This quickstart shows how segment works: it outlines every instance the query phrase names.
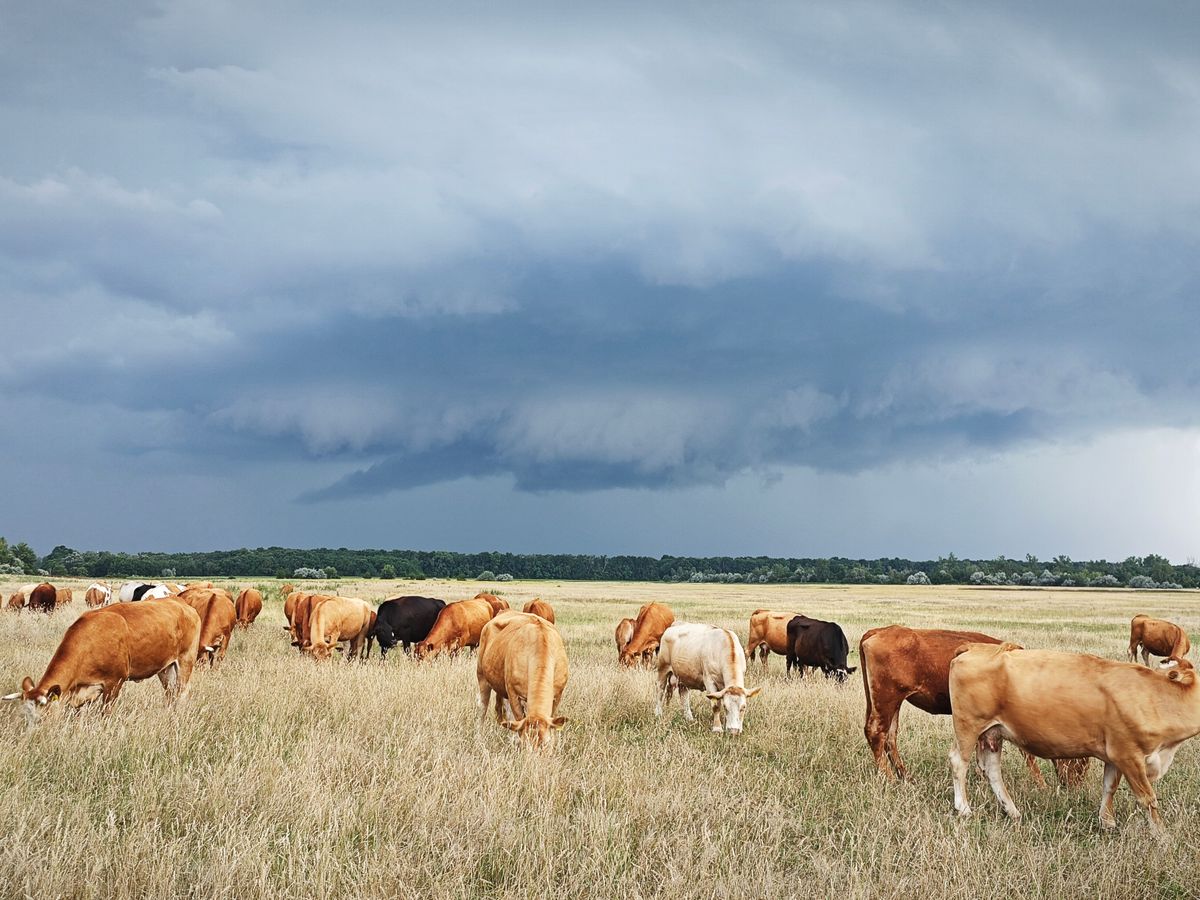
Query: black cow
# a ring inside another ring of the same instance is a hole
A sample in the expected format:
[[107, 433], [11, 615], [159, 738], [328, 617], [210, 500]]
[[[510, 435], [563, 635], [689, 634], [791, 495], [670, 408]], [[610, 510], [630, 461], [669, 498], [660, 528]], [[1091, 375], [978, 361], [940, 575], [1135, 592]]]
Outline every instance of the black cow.
[[404, 596], [385, 601], [379, 606], [375, 625], [368, 635], [364, 658], [369, 656], [372, 642], [378, 639], [381, 659], [386, 657], [386, 652], [401, 643], [406, 653], [410, 651], [410, 646], [425, 639], [428, 635], [446, 602], [440, 599], [417, 596]]
[[848, 642], [841, 628], [835, 623], [812, 619], [801, 615], [791, 619], [787, 626], [787, 670], [789, 674], [795, 666], [803, 677], [805, 665], [821, 668], [827, 677], [833, 677], [843, 683], [857, 667], [847, 668]]

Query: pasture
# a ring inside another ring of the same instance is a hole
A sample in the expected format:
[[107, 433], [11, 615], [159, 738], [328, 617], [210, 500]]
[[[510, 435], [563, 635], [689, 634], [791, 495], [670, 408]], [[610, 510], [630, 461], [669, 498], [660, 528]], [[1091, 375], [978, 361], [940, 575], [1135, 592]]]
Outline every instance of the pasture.
[[[1096, 822], [1101, 767], [1094, 763], [1081, 790], [1056, 787], [1034, 788], [1016, 751], [1005, 752], [1005, 778], [1026, 820], [1014, 826], [999, 811], [983, 778], [971, 774], [974, 817], [961, 822], [952, 815], [949, 768], [950, 719], [903, 709], [899, 746], [915, 779], [906, 785], [881, 783], [863, 737], [864, 698], [859, 672], [841, 687], [820, 678], [785, 678], [783, 657], [772, 656], [768, 676], [751, 663], [746, 682], [766, 688], [749, 706], [745, 731], [738, 739], [709, 733], [706, 700], [692, 696], [698, 722], [686, 724], [675, 705], [656, 722], [652, 673], [618, 669], [612, 634], [617, 621], [651, 599], [671, 605], [679, 619], [732, 627], [745, 643], [749, 613], [758, 608], [789, 609], [841, 623], [853, 647], [865, 629], [891, 623], [976, 629], [1036, 647], [1070, 649], [1123, 659], [1131, 616], [1146, 611], [1200, 632], [1195, 593], [938, 587], [513, 582], [494, 586], [516, 608], [535, 595], [553, 603], [572, 667], [560, 712], [569, 718], [554, 756], [525, 752], [492, 719], [478, 727], [473, 655], [416, 665], [398, 649], [382, 664], [315, 663], [288, 646], [277, 586], [270, 580], [248, 579], [220, 585], [261, 587], [265, 610], [248, 632], [237, 631], [225, 665], [216, 672], [197, 669], [189, 696], [175, 712], [165, 708], [157, 679], [126, 686], [111, 716], [55, 714], [27, 734], [15, 703], [0, 709], [0, 897], [651, 897], [765, 897], [1194, 896], [1200, 889], [1200, 860], [1191, 826], [1200, 810], [1200, 743], [1188, 742], [1158, 790], [1170, 840], [1154, 840], [1126, 785], [1117, 794], [1118, 829], [1103, 833]], [[53, 615], [0, 613], [0, 694], [15, 690], [24, 674], [39, 678], [67, 625], [82, 612], [83, 580], [55, 581], [75, 588], [75, 604]], [[460, 600], [489, 585], [473, 582], [339, 582], [338, 592], [377, 601], [407, 592]], [[5, 598], [23, 578], [0, 582]]]

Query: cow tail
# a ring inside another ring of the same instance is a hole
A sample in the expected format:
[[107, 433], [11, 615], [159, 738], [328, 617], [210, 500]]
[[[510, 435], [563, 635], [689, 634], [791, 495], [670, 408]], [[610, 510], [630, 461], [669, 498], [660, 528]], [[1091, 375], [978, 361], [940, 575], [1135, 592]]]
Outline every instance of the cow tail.
[[869, 631], [860, 638], [858, 649], [860, 657], [859, 666], [862, 675], [866, 704], [867, 716], [871, 716], [872, 705], [870, 676], [867, 661], [867, 655], [865, 651], [865, 644], [868, 638], [872, 637], [873, 632]]

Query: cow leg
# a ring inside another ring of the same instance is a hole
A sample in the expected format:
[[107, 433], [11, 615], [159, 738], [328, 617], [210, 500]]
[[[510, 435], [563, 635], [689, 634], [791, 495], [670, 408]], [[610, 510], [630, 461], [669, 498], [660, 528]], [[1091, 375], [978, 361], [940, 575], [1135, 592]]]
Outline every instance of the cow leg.
[[[477, 682], [478, 690], [477, 702], [480, 707], [480, 723], [485, 722], [489, 706], [490, 706], [492, 697], [492, 690], [490, 684], [487, 679], [480, 677]], [[497, 707], [499, 707], [499, 695], [497, 695]]]
[[[880, 708], [873, 702], [868, 706], [864, 732], [866, 739], [875, 759], [877, 770], [880, 775], [890, 779], [896, 776], [907, 779], [907, 773], [896, 748], [896, 737], [900, 712], [900, 703], [888, 704]], [[877, 700], [876, 696], [872, 694], [872, 699]]]
[[1121, 780], [1121, 770], [1111, 762], [1105, 762], [1103, 780], [1103, 786], [1099, 812], [1099, 821], [1102, 828], [1116, 828], [1116, 822], [1113, 810], [1113, 799], [1115, 791]]
[[1003, 739], [998, 728], [994, 726], [983, 734], [977, 742], [977, 752], [983, 769], [998, 801], [1009, 817], [1018, 823], [1021, 819], [1021, 813], [1009, 795], [1003, 782], [1001, 766]]
[[1162, 820], [1158, 812], [1156, 794], [1146, 772], [1144, 760], [1140, 757], [1118, 763], [1124, 776], [1128, 782], [1138, 801], [1146, 811], [1151, 830], [1160, 834], [1164, 829]]
[[1131, 638], [1128, 650], [1128, 661], [1131, 663], [1136, 663], [1138, 651], [1138, 640]]
[[178, 661], [174, 661], [157, 675], [163, 686], [166, 696], [168, 702], [174, 701], [177, 697], [181, 688], [180, 682], [181, 678], [180, 667]]
[[1056, 759], [1052, 761], [1056, 775], [1060, 784], [1068, 788], [1075, 788], [1081, 785], [1086, 775], [1090, 762], [1090, 758], [1073, 758], [1071, 759]]
[[660, 718], [663, 713], [664, 705], [664, 701], [669, 702], [669, 694], [672, 686], [670, 682], [671, 676], [671, 671], [669, 666], [660, 661], [658, 672], [657, 700], [655, 711], [655, 716]]
[[982, 729], [977, 721], [956, 720], [954, 721], [955, 740], [949, 753], [949, 760], [951, 768], [954, 793], [954, 807], [961, 817], [969, 816], [971, 811], [966, 788], [966, 782], [970, 758], [975, 748]]
[[1025, 760], [1025, 762], [1031, 778], [1038, 787], [1045, 789], [1047, 785], [1042, 772], [1036, 758], [1022, 748], [1020, 748]]
[[689, 722], [694, 721], [694, 715], [691, 708], [691, 695], [688, 688], [677, 682], [677, 692], [685, 720]]
[[1143, 643], [1141, 654], [1143, 663], [1146, 667], [1150, 667], [1150, 653], [1146, 646]]
[[118, 680], [110, 686], [106, 685], [102, 689], [100, 697], [102, 714], [107, 715], [111, 710], [120, 692], [124, 681]]

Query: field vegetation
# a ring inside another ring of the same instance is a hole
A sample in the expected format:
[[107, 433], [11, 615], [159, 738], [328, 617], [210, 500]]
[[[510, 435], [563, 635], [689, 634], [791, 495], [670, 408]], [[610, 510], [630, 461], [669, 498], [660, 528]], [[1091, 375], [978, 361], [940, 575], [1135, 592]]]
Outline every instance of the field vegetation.
[[[1103, 833], [1096, 822], [1100, 767], [1093, 765], [1082, 790], [1035, 789], [1015, 751], [1005, 753], [1005, 775], [1025, 822], [1014, 826], [999, 811], [983, 778], [971, 776], [974, 817], [962, 822], [952, 816], [948, 752], [951, 722], [905, 708], [899, 743], [915, 779], [906, 785], [880, 783], [862, 734], [864, 702], [860, 675], [840, 687], [821, 678], [787, 679], [779, 656], [765, 676], [753, 665], [746, 682], [767, 687], [752, 703], [740, 738], [712, 735], [703, 714], [690, 726], [677, 713], [654, 720], [652, 673], [618, 669], [612, 635], [616, 622], [650, 600], [668, 603], [680, 619], [731, 626], [745, 642], [749, 613], [758, 608], [788, 609], [841, 622], [853, 646], [868, 627], [892, 623], [979, 629], [1035, 647], [1063, 648], [1123, 658], [1131, 616], [1142, 611], [1197, 629], [1195, 593], [965, 587], [510, 582], [504, 583], [342, 581], [337, 591], [374, 600], [411, 592], [457, 600], [492, 586], [515, 607], [538, 595], [554, 604], [572, 666], [560, 713], [570, 718], [553, 756], [522, 751], [493, 720], [478, 726], [473, 656], [416, 664], [397, 651], [383, 664], [316, 663], [288, 648], [276, 581], [249, 578], [228, 587], [258, 585], [268, 601], [250, 631], [238, 632], [222, 669], [196, 672], [190, 695], [177, 710], [166, 709], [158, 680], [126, 686], [111, 716], [55, 714], [27, 733], [15, 703], [0, 709], [0, 897], [712, 897], [971, 897], [1012, 895], [1058, 897], [1184, 897], [1200, 892], [1200, 865], [1191, 826], [1200, 808], [1200, 744], [1189, 742], [1158, 789], [1170, 839], [1155, 841], [1126, 786], [1117, 793], [1118, 830]], [[55, 580], [75, 588], [75, 605], [52, 615], [0, 613], [0, 692], [15, 691], [23, 675], [40, 676], [67, 625], [82, 612], [83, 581]], [[26, 578], [5, 577], [4, 597]]]

